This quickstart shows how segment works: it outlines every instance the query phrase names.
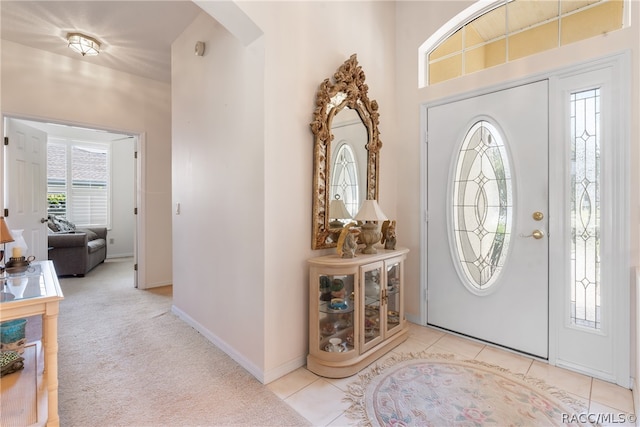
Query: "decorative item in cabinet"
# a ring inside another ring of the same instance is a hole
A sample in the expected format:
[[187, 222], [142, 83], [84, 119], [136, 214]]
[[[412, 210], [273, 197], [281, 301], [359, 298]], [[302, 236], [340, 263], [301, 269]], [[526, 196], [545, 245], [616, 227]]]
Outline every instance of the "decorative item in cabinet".
[[377, 254], [359, 254], [353, 258], [344, 258], [335, 254], [310, 259], [310, 294], [309, 354], [307, 358], [307, 368], [320, 375], [333, 378], [347, 377], [354, 374], [402, 342], [407, 338], [406, 322], [404, 318], [403, 289], [403, 269], [408, 249], [387, 250], [379, 249]]
[[400, 286], [402, 281], [401, 276], [401, 262], [397, 260], [390, 260], [385, 262], [386, 276], [386, 291], [385, 295], [386, 309], [386, 333], [388, 334], [400, 326], [400, 316], [402, 301], [401, 302]]
[[353, 299], [354, 291], [354, 275], [336, 274], [323, 274], [318, 276], [319, 292], [318, 305], [319, 303], [318, 323], [319, 327], [318, 340], [320, 351], [336, 353], [347, 352], [353, 350], [354, 303]]
[[362, 276], [364, 281], [364, 297], [362, 323], [364, 330], [361, 347], [365, 349], [368, 349], [378, 344], [382, 339], [381, 325], [382, 325], [381, 317], [382, 293], [381, 284], [383, 275], [382, 272], [384, 263], [381, 261], [375, 263], [366, 265], [361, 267]]

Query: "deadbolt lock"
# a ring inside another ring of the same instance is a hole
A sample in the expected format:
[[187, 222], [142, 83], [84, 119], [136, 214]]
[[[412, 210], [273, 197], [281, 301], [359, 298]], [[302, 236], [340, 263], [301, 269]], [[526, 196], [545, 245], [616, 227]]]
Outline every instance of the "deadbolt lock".
[[544, 218], [544, 214], [541, 212], [537, 211], [533, 213], [532, 216], [535, 221], [540, 221]]

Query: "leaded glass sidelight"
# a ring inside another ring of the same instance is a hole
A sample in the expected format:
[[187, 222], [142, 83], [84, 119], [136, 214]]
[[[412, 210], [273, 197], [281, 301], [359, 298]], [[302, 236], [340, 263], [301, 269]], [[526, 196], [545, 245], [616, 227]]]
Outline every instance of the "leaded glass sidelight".
[[600, 89], [593, 89], [570, 94], [571, 158], [571, 228], [572, 234], [571, 247], [571, 320], [573, 324], [599, 330], [600, 326]]
[[459, 270], [466, 279], [466, 283], [478, 291], [485, 291], [495, 283], [503, 267], [508, 251], [511, 234], [513, 197], [512, 192], [511, 169], [504, 141], [495, 126], [484, 120], [474, 124], [467, 133], [460, 149], [455, 167], [452, 214], [455, 250], [459, 263]]

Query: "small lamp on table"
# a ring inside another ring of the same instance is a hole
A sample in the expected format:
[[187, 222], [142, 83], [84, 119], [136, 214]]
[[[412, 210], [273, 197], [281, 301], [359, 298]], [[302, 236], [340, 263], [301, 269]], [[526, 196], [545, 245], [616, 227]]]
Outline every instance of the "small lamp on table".
[[329, 212], [329, 216], [333, 221], [330, 222], [330, 229], [342, 228], [345, 224], [341, 220], [347, 219], [351, 219], [352, 217], [346, 207], [344, 202], [337, 193], [334, 199], [330, 201]]
[[[4, 255], [6, 243], [13, 242], [14, 239], [7, 226], [4, 217], [0, 217], [0, 243], [2, 244], [2, 248], [0, 251], [0, 262], [2, 262]], [[2, 264], [0, 267], [4, 271], [4, 267]]]

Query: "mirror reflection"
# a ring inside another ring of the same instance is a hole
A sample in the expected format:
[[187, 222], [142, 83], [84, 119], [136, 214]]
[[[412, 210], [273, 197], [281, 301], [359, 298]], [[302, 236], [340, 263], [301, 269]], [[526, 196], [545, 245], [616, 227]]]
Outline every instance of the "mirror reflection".
[[[344, 108], [333, 119], [331, 129], [334, 138], [331, 144], [330, 154], [331, 152], [330, 170], [331, 184], [329, 188], [330, 206], [329, 216], [332, 221], [337, 220], [344, 224], [356, 214], [362, 201], [366, 199], [367, 131], [358, 114], [354, 109]], [[332, 227], [341, 226], [332, 222]], [[346, 214], [342, 209], [343, 204]]]

